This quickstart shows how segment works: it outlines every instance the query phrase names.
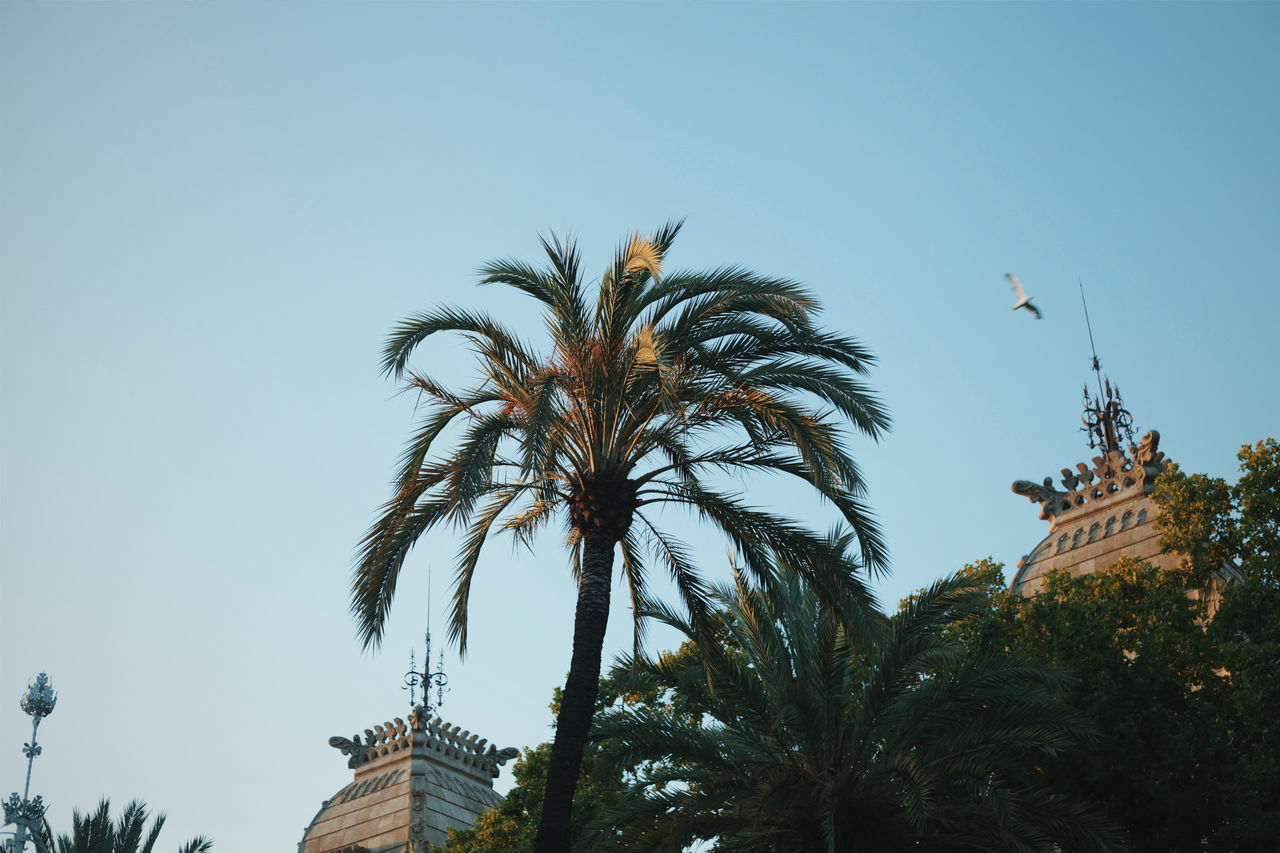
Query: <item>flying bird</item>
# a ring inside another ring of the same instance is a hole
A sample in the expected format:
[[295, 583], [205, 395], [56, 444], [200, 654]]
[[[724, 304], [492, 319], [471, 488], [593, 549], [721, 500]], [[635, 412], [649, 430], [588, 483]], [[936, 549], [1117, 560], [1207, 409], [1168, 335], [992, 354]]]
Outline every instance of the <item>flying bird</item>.
[[1030, 301], [1031, 297], [1027, 296], [1022, 286], [1016, 277], [1011, 274], [1007, 273], [1005, 275], [1014, 289], [1016, 301], [1012, 309], [1015, 311], [1024, 307], [1034, 314], [1037, 319], [1041, 319], [1043, 314]]

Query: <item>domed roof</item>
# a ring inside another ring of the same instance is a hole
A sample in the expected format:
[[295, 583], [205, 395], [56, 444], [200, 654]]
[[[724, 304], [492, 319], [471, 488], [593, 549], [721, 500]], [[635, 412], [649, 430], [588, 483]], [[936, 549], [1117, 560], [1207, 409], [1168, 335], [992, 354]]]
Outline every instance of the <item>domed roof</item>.
[[324, 802], [299, 843], [299, 853], [402, 853], [444, 843], [448, 827], [469, 828], [480, 814], [501, 804], [502, 798], [492, 787], [500, 766], [519, 752], [512, 748], [499, 750], [487, 741], [431, 716], [420, 707], [411, 714], [408, 725], [400, 718], [365, 730], [365, 737], [331, 737], [328, 743], [350, 757], [347, 765], [355, 771], [353, 780]]
[[1165, 455], [1158, 450], [1160, 434], [1152, 429], [1138, 444], [1130, 447], [1128, 455], [1116, 448], [1092, 459], [1092, 464], [1078, 463], [1075, 470], [1061, 469], [1064, 491], [1055, 490], [1051, 476], [1041, 484], [1020, 480], [1012, 483], [1012, 490], [1041, 505], [1040, 518], [1049, 522], [1049, 534], [1018, 562], [1010, 590], [1032, 596], [1042, 588], [1044, 574], [1055, 569], [1064, 569], [1076, 576], [1108, 567], [1123, 555], [1144, 559], [1166, 568], [1177, 564], [1179, 557], [1160, 548], [1160, 534], [1151, 523], [1160, 510], [1149, 496], [1154, 490], [1156, 478], [1165, 466]]

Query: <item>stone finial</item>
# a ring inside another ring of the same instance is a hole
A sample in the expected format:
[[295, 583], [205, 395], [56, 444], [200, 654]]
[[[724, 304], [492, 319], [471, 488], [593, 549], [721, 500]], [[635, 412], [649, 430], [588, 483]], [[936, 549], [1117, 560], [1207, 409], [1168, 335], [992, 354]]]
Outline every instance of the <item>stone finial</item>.
[[1162, 469], [1164, 464], [1165, 454], [1158, 450], [1160, 435], [1157, 430], [1150, 430], [1143, 437], [1137, 445], [1131, 445], [1129, 449], [1132, 457], [1140, 466], [1155, 466]]

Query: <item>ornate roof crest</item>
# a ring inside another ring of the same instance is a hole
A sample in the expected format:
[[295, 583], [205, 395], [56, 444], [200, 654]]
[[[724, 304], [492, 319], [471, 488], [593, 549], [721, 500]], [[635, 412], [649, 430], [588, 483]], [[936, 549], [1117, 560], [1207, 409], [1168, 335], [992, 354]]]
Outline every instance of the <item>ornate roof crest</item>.
[[1112, 449], [1092, 459], [1092, 466], [1082, 462], [1077, 464], [1074, 471], [1068, 468], [1061, 469], [1063, 492], [1053, 487], [1053, 477], [1046, 477], [1042, 485], [1019, 479], [1012, 484], [1012, 491], [1042, 505], [1040, 518], [1052, 522], [1062, 515], [1075, 514], [1075, 510], [1090, 511], [1103, 502], [1132, 495], [1135, 489], [1145, 495], [1154, 491], [1156, 478], [1164, 467], [1165, 454], [1158, 449], [1160, 438], [1158, 431], [1152, 430], [1146, 433], [1138, 444], [1129, 446], [1127, 455], [1119, 449]]

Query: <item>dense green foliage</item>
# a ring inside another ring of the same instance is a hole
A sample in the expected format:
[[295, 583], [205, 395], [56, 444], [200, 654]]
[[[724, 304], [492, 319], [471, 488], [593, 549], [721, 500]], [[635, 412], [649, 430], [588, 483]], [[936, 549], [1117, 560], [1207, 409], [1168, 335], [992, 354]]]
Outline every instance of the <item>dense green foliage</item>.
[[[550, 742], [526, 750], [513, 768], [514, 786], [506, 796], [502, 805], [481, 815], [472, 828], [465, 830], [451, 829], [443, 850], [449, 853], [528, 853], [532, 848], [535, 833], [540, 817], [551, 748]], [[601, 772], [597, 748], [589, 747], [584, 756], [580, 778], [575, 791], [571, 834], [572, 838], [580, 837], [583, 829], [597, 819], [601, 810], [619, 796], [624, 786], [618, 775]]]
[[[157, 814], [148, 830], [146, 826], [148, 815], [145, 803], [136, 800], [128, 804], [118, 820], [111, 820], [109, 801], [104, 798], [92, 814], [82, 815], [78, 810], [73, 813], [73, 827], [71, 835], [59, 835], [56, 848], [58, 853], [153, 853], [165, 821], [165, 814]], [[178, 848], [179, 853], [205, 853], [212, 849], [212, 841], [201, 836], [187, 842]]]
[[1042, 657], [1076, 676], [1060, 695], [1102, 734], [1094, 748], [1062, 755], [1045, 765], [1051, 780], [1080, 797], [1096, 797], [1114, 818], [1126, 826], [1138, 851], [1200, 850], [1225, 805], [1222, 775], [1230, 760], [1228, 746], [1218, 735], [1216, 705], [1206, 688], [1216, 697], [1217, 682], [1208, 640], [1198, 620], [1201, 608], [1186, 595], [1185, 575], [1177, 571], [1163, 571], [1140, 561], [1125, 559], [1109, 569], [1071, 579], [1065, 572], [1048, 573], [1045, 586], [1033, 599], [1005, 593], [997, 597], [993, 614], [980, 632], [980, 646]]
[[[1280, 829], [1280, 580], [1276, 546], [1280, 520], [1280, 451], [1271, 439], [1240, 449], [1241, 475], [1236, 484], [1171, 468], [1157, 484], [1162, 544], [1187, 558], [1169, 571], [1126, 557], [1108, 569], [1077, 578], [1050, 573], [1043, 593], [1030, 599], [1006, 593], [1001, 564], [987, 559], [963, 568], [954, 579], [909, 597], [881, 635], [867, 622], [850, 634], [798, 586], [724, 596], [713, 619], [715, 646], [699, 648], [693, 624], [664, 607], [654, 612], [691, 638], [656, 661], [632, 659], [608, 683], [574, 825], [579, 846], [627, 850], [677, 850], [694, 838], [712, 839], [717, 851], [895, 849], [918, 841], [931, 850], [1001, 849], [990, 808], [1006, 792], [986, 781], [976, 805], [954, 806], [973, 794], [975, 773], [954, 775], [953, 745], [1003, 723], [995, 697], [1023, 691], [1030, 722], [1051, 735], [1012, 752], [1014, 762], [1038, 755], [1033, 770], [1021, 767], [1020, 807], [1045, 819], [1072, 802], [1078, 819], [1092, 802], [1119, 825], [1137, 853], [1273, 851]], [[527, 754], [508, 804], [484, 817], [472, 833], [459, 833], [452, 853], [525, 853], [530, 847], [546, 753], [545, 745]], [[1186, 595], [1229, 562], [1245, 577], [1225, 591], [1211, 620], [1206, 602]], [[975, 675], [992, 660], [1012, 678], [976, 689]], [[916, 656], [892, 653], [892, 647], [917, 633]], [[928, 809], [907, 810], [914, 791], [928, 790]], [[1095, 732], [1086, 749], [1070, 747], [1086, 728]], [[1097, 844], [1106, 844], [1106, 828], [1088, 819]], [[1063, 842], [1064, 851], [1088, 848], [1077, 838]], [[857, 727], [875, 719], [873, 738]]]
[[1241, 474], [1235, 485], [1228, 485], [1225, 480], [1202, 474], [1186, 475], [1174, 464], [1160, 477], [1154, 499], [1162, 508], [1156, 520], [1165, 548], [1185, 554], [1184, 567], [1194, 582], [1208, 576], [1228, 562], [1236, 563], [1248, 579], [1272, 586], [1280, 586], [1280, 444], [1272, 437], [1253, 444], [1241, 446], [1238, 454]]
[[[1164, 547], [1185, 556], [1178, 568], [1166, 571], [1126, 557], [1109, 569], [1078, 577], [1049, 573], [1044, 590], [1031, 600], [1002, 592], [990, 582], [991, 609], [986, 616], [965, 624], [966, 636], [981, 649], [1006, 649], [1043, 658], [1075, 675], [1060, 695], [1101, 734], [1092, 750], [1063, 753], [1045, 764], [1048, 779], [1079, 796], [1095, 797], [1125, 827], [1138, 853], [1177, 853], [1181, 851], [1270, 851], [1280, 835], [1280, 572], [1277, 532], [1280, 528], [1280, 448], [1270, 439], [1240, 449], [1241, 477], [1235, 485], [1204, 475], [1185, 475], [1174, 466], [1160, 478], [1154, 498], [1162, 508], [1157, 520]], [[1238, 567], [1245, 580], [1228, 588], [1211, 620], [1205, 603], [1187, 596], [1228, 563]], [[989, 578], [995, 565], [987, 561], [967, 570]]]
[[973, 657], [947, 628], [958, 619], [977, 615], [986, 604], [978, 588], [964, 578], [944, 580], [910, 600], [892, 619], [851, 619], [857, 602], [839, 619], [792, 575], [771, 590], [749, 589], [740, 576], [737, 588], [717, 591], [722, 611], [716, 645], [688, 650], [699, 645], [696, 627], [669, 608], [655, 607], [651, 613], [689, 638], [683, 652], [654, 660], [632, 659], [623, 668], [628, 683], [665, 696], [684, 696], [684, 708], [640, 704], [609, 709], [597, 719], [596, 737], [604, 744], [604, 757], [633, 781], [623, 797], [605, 806], [602, 823], [580, 846], [586, 850], [677, 851], [699, 842], [725, 853], [834, 853], [928, 849], [935, 851], [1117, 850], [1119, 835], [1095, 810], [1047, 785], [1038, 764], [1089, 739], [1087, 729], [1050, 691], [1063, 689], [1058, 671], [1033, 659], [1002, 653]]
[[[552, 744], [548, 742], [525, 750], [513, 767], [514, 784], [505, 797], [502, 805], [481, 815], [471, 829], [464, 830], [451, 829], [443, 849], [447, 853], [530, 853], [540, 817]], [[601, 809], [617, 798], [626, 787], [620, 774], [604, 769], [599, 759], [599, 744], [590, 744], [584, 754], [581, 774], [574, 796], [571, 837], [580, 838], [584, 827], [598, 819]], [[602, 709], [617, 702], [656, 699], [653, 695], [620, 697], [615, 681], [607, 678], [601, 682], [597, 708]], [[557, 711], [561, 696], [558, 689], [550, 710]]]
[[[681, 226], [672, 222], [647, 239], [637, 235], [621, 247], [597, 284], [584, 282], [575, 245], [544, 240], [547, 263], [542, 269], [511, 259], [486, 264], [481, 282], [510, 286], [539, 302], [550, 346], [538, 352], [494, 319], [474, 311], [443, 308], [408, 317], [393, 330], [384, 351], [383, 367], [426, 401], [424, 418], [403, 453], [392, 496], [363, 540], [351, 588], [351, 607], [364, 643], [378, 643], [405, 558], [422, 535], [443, 524], [466, 529], [457, 567], [450, 621], [450, 635], [465, 651], [469, 595], [482, 550], [492, 535], [505, 531], [525, 543], [554, 520], [565, 525], [577, 587], [573, 649], [551, 754], [536, 850], [560, 853], [568, 848], [573, 794], [594, 710], [616, 553], [634, 606], [646, 598], [648, 565], [655, 564], [671, 576], [685, 609], [699, 622], [708, 614], [708, 589], [684, 545], [661, 528], [659, 510], [671, 506], [692, 512], [724, 533], [758, 583], [772, 585], [775, 557], [793, 564], [831, 606], [853, 594], [868, 600], [854, 560], [799, 523], [759, 508], [723, 480], [724, 474], [778, 473], [800, 479], [834, 507], [857, 536], [862, 566], [880, 569], [887, 559], [880, 533], [862, 500], [863, 480], [844, 443], [850, 429], [876, 438], [888, 426], [888, 415], [860, 378], [872, 358], [856, 340], [819, 329], [813, 294], [795, 283], [730, 266], [706, 272], [664, 272], [665, 258]], [[440, 333], [460, 333], [470, 344], [482, 377], [473, 386], [454, 390], [407, 367], [419, 345]]]

